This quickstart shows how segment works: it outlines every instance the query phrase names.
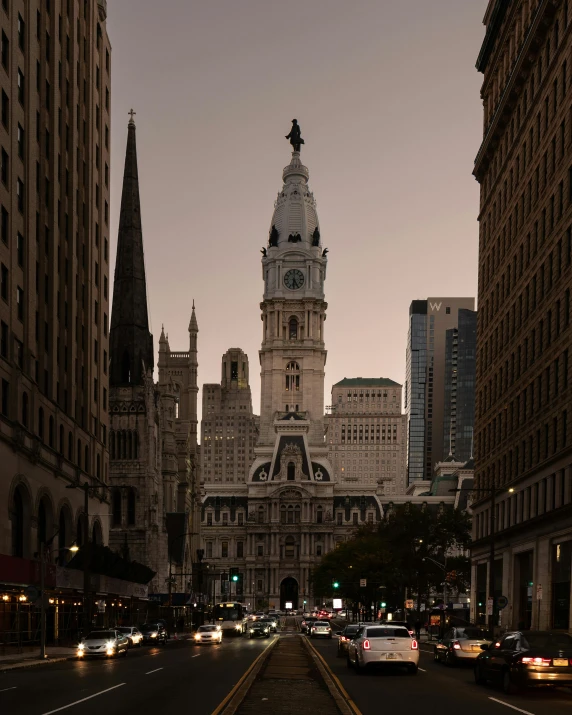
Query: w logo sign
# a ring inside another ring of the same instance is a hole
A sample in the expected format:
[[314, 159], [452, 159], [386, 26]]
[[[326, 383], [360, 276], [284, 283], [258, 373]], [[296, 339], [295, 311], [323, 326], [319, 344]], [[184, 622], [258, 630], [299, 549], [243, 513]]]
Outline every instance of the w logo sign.
[[431, 311], [439, 311], [441, 307], [442, 303], [429, 303]]

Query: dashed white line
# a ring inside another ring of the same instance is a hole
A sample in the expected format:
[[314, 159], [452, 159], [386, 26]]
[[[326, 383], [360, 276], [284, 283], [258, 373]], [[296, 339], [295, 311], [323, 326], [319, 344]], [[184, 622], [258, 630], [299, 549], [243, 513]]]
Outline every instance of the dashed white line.
[[83, 702], [113, 690], [126, 684], [127, 683], [122, 683], [99, 692], [79, 700], [73, 702], [69, 704], [42, 714], [43, 715], [51, 715], [54, 713], [59, 712], [66, 709]]
[[193, 655], [192, 658], [200, 657], [200, 654], [195, 654], [197, 655]]
[[535, 715], [529, 711], [519, 708], [504, 701], [497, 699], [493, 697], [489, 697], [489, 699], [495, 702], [503, 705], [509, 708], [517, 711], [524, 714], [525, 715]]
[[8, 691], [14, 689], [18, 688], [16, 687], [18, 686], [14, 686], [0, 690], [0, 692], [3, 692]]
[[145, 674], [151, 674], [159, 671], [163, 669], [163, 667], [159, 668], [158, 668], [151, 671], [146, 672]]
[[419, 667], [418, 670], [422, 672], [428, 672], [424, 669]]

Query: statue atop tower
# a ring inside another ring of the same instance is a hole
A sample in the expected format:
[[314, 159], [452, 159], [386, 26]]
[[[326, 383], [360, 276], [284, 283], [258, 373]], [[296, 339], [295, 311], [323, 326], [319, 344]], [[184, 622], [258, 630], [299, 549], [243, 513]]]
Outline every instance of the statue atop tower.
[[294, 152], [300, 152], [301, 145], [305, 143], [301, 136], [301, 130], [296, 118], [294, 119], [292, 121], [292, 127], [290, 132], [285, 138], [289, 140]]

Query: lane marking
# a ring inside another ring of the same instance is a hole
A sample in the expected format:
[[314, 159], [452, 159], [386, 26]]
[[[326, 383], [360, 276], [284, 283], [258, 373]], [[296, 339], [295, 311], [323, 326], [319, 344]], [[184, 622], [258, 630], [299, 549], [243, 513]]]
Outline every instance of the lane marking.
[[[226, 707], [254, 669], [270, 648], [274, 646], [278, 639], [272, 639], [266, 647], [257, 657], [228, 694], [212, 713], [211, 715], [219, 715]], [[48, 712], [43, 715], [50, 715]]]
[[14, 686], [0, 690], [0, 692], [5, 692], [10, 690], [18, 688], [16, 687], [18, 686]]
[[162, 668], [164, 667], [160, 667], [160, 668], [155, 669], [144, 674], [151, 674], [157, 672], [164, 669]]
[[427, 672], [425, 669], [418, 667], [418, 670], [422, 672]]
[[497, 699], [493, 697], [489, 697], [489, 699], [495, 702], [503, 705], [509, 708], [517, 711], [524, 714], [525, 715], [535, 715], [529, 711], [524, 710], [508, 703], [504, 701]]
[[99, 696], [103, 694], [111, 691], [119, 687], [126, 685], [126, 683], [121, 683], [104, 690], [79, 700], [73, 702], [69, 704], [44, 713], [41, 715], [51, 715], [54, 713], [59, 712], [66, 709], [78, 704]]

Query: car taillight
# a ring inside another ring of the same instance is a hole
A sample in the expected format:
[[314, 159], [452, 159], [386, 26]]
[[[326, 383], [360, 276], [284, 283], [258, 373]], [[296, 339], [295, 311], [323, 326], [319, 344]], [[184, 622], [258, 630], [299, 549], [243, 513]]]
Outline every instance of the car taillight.
[[408, 632], [411, 637], [414, 633], [414, 631], [413, 630], [409, 630]]
[[369, 640], [365, 639], [367, 640], [363, 641], [362, 646], [363, 650], [370, 650], [371, 648]]
[[414, 638], [411, 643], [411, 649], [414, 650], [418, 650], [418, 643]]
[[520, 661], [524, 664], [529, 664], [539, 666], [550, 666], [552, 661], [549, 659], [538, 657], [522, 657]]
[[461, 649], [461, 645], [458, 641], [454, 641], [452, 645], [453, 649], [457, 650]]

